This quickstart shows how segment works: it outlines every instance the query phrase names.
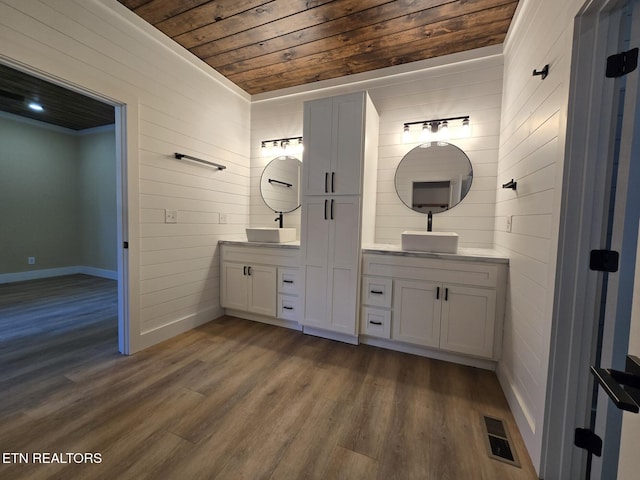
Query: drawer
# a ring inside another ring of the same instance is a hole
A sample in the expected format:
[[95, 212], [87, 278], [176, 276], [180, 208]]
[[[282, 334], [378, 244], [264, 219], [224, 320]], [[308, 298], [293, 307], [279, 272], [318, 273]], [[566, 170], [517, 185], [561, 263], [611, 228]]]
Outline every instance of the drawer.
[[279, 294], [278, 296], [277, 313], [278, 318], [286, 320], [296, 321], [296, 322], [300, 321], [302, 314], [301, 310], [301, 306], [299, 297]]
[[278, 293], [298, 295], [300, 290], [299, 285], [300, 285], [299, 276], [299, 269], [295, 268], [278, 268]]
[[391, 330], [391, 311], [367, 307], [363, 307], [361, 310], [361, 318], [360, 333], [366, 335], [389, 339]]
[[362, 304], [371, 306], [387, 308], [391, 308], [392, 298], [392, 278], [368, 277], [364, 275], [362, 283]]

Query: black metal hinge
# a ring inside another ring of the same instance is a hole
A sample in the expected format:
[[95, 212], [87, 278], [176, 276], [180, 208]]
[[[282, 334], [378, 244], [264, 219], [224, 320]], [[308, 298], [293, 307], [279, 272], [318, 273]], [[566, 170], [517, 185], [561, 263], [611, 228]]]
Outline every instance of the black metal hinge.
[[607, 78], [614, 78], [623, 76], [635, 70], [638, 64], [638, 48], [635, 48], [628, 51], [619, 53], [611, 56], [607, 58], [606, 75]]
[[576, 428], [574, 436], [574, 445], [578, 447], [586, 450], [590, 453], [599, 457], [601, 456], [602, 450], [602, 439], [596, 434], [590, 430], [581, 428]]
[[618, 270], [619, 260], [619, 254], [617, 251], [605, 250], [592, 250], [590, 253], [590, 261], [589, 268], [594, 271], [615, 272]]
[[123, 247], [124, 249], [128, 249], [129, 248], [129, 244], [128, 241], [124, 241], [123, 243]]

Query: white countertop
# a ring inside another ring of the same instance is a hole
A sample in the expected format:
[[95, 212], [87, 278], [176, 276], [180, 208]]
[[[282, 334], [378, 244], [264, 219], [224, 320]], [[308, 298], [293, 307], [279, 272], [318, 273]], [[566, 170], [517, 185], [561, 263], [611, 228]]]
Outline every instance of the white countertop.
[[509, 263], [508, 257], [493, 249], [459, 247], [457, 254], [413, 251], [402, 250], [401, 245], [385, 244], [366, 244], [362, 246], [362, 253], [377, 254], [388, 254], [402, 256], [409, 256], [425, 258], [433, 258], [451, 260], [475, 261], [497, 263]]

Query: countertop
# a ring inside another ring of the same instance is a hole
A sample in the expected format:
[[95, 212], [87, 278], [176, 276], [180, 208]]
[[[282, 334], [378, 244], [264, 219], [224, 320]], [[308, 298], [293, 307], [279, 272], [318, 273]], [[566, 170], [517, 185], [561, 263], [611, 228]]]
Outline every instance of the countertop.
[[[402, 250], [400, 245], [386, 244], [366, 244], [362, 246], [362, 253], [373, 254], [379, 254], [450, 260], [500, 263], [509, 264], [509, 258], [493, 249], [473, 248], [468, 248], [460, 247], [457, 254], [411, 251]], [[236, 245], [253, 247], [283, 248], [288, 249], [300, 249], [300, 241], [280, 243], [260, 242], [250, 242], [245, 239], [238, 239], [236, 240], [219, 240], [218, 244]]]
[[266, 247], [275, 248], [296, 249], [300, 249], [300, 242], [298, 241], [280, 243], [266, 242], [250, 242], [246, 239], [230, 240], [219, 240], [217, 244], [238, 245], [253, 247]]
[[477, 248], [469, 248], [459, 247], [457, 254], [426, 252], [402, 250], [400, 245], [384, 244], [365, 244], [362, 248], [362, 253], [373, 254], [381, 254], [402, 256], [439, 259], [448, 260], [471, 261], [481, 262], [500, 263], [509, 264], [509, 258], [495, 250], [491, 249]]

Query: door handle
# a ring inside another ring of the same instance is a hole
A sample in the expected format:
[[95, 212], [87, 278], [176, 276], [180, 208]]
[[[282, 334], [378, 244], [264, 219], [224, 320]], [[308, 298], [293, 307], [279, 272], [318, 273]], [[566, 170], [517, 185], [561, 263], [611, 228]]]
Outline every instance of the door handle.
[[243, 266], [243, 275], [245, 275], [246, 277], [247, 273], [247, 266]]
[[251, 266], [248, 266], [247, 268], [247, 272], [250, 277], [251, 275]]
[[324, 201], [324, 219], [327, 220], [327, 205], [328, 201], [326, 198]]
[[334, 220], [334, 200], [332, 197], [331, 201], [330, 210], [330, 219], [333, 220]]
[[445, 301], [448, 301], [448, 288], [445, 288]]
[[436, 290], [436, 300], [439, 300], [440, 296], [440, 287], [438, 286]]
[[282, 308], [288, 310], [293, 310], [293, 307], [288, 306], [284, 306], [284, 304]]
[[285, 280], [287, 279], [283, 280], [283, 283], [293, 284], [294, 283], [293, 280]]
[[370, 320], [369, 323], [375, 325], [382, 325], [382, 322], [376, 321], [374, 321]]
[[[627, 411], [634, 413], [639, 413], [640, 409], [640, 358], [628, 354], [626, 362], [626, 367], [624, 372], [592, 366], [591, 371], [595, 378], [607, 394], [618, 408]], [[625, 386], [630, 387], [630, 389], [624, 389]]]
[[333, 193], [335, 192], [334, 183], [335, 176], [335, 172], [332, 172], [331, 175], [331, 192]]
[[381, 295], [385, 292], [381, 291], [375, 290], [370, 290], [371, 295], [372, 294]]
[[328, 172], [325, 172], [325, 178], [324, 189], [325, 193], [328, 193]]

